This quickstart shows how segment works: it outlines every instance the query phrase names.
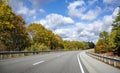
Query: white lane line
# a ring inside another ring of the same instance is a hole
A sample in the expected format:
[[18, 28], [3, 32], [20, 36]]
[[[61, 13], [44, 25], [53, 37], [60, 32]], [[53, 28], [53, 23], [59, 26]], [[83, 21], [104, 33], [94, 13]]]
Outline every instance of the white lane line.
[[85, 73], [83, 69], [82, 65], [79, 58], [79, 54], [78, 53], [77, 57], [79, 65], [80, 68], [82, 73]]
[[34, 66], [41, 63], [46, 62], [44, 61], [40, 61], [32, 64], [34, 65]]
[[60, 57], [62, 55], [57, 55], [57, 57]]

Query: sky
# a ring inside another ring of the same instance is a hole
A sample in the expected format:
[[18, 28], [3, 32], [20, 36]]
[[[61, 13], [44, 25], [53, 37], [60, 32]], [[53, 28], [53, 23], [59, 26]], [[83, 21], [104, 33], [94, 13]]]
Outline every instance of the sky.
[[99, 37], [99, 33], [103, 31], [111, 32], [112, 26], [111, 26], [117, 15], [119, 8], [118, 6], [120, 6], [120, 0], [10, 0], [10, 5], [15, 13], [18, 15], [20, 15], [25, 19], [27, 27], [28, 26], [32, 23], [39, 23], [43, 25], [46, 28], [52, 31], [56, 34], [60, 35], [64, 40], [68, 40], [87, 41], [91, 41], [95, 43], [96, 43]]

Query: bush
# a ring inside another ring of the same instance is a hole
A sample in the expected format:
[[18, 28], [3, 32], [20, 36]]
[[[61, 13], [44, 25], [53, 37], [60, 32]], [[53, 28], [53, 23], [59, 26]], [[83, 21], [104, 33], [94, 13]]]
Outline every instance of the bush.
[[40, 51], [45, 50], [49, 50], [49, 48], [43, 44], [38, 43], [34, 43], [36, 44], [31, 45], [31, 47], [26, 48], [25, 51]]

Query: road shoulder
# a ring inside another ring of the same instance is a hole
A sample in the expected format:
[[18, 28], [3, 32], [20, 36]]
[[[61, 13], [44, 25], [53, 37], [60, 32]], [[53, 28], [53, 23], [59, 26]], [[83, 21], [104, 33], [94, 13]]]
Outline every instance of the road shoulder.
[[89, 56], [84, 52], [86, 51], [80, 53], [80, 57], [83, 63], [89, 72], [90, 73], [120, 73], [120, 70], [111, 66], [97, 60]]

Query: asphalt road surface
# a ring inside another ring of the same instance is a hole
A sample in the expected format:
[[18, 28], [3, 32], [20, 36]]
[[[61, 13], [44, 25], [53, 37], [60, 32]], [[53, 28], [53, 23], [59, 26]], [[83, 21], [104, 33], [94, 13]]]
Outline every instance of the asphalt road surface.
[[85, 51], [69, 51], [65, 52], [59, 52], [42, 55], [39, 55], [29, 56], [18, 58], [9, 59], [0, 61], [0, 73], [120, 73], [120, 69], [115, 68], [111, 66], [101, 62], [88, 56], [89, 55], [86, 55]]

